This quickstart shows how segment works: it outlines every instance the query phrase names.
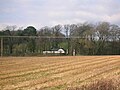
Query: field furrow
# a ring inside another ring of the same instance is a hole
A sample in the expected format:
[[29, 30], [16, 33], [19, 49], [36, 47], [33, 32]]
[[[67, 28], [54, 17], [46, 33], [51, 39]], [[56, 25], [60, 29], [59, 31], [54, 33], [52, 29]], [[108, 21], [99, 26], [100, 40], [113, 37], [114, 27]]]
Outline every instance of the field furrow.
[[54, 90], [58, 89], [60, 90], [65, 89], [68, 87], [84, 85], [85, 83], [89, 83], [100, 78], [116, 78], [120, 77], [120, 56], [73, 56], [67, 57], [69, 56], [66, 57], [14, 57], [6, 58], [8, 57], [2, 58], [0, 58], [0, 90], [14, 90], [19, 89], [26, 90], [43, 89], [50, 90], [54, 89]]

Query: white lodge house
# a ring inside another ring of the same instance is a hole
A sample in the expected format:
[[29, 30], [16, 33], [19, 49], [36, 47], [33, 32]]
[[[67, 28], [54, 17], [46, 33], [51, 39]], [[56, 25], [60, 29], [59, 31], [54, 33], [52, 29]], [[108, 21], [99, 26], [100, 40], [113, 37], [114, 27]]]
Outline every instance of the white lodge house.
[[54, 49], [47, 51], [43, 51], [43, 54], [46, 54], [44, 55], [49, 54], [59, 54], [57, 55], [61, 54], [65, 54], [66, 53], [64, 49], [60, 48], [61, 49]]

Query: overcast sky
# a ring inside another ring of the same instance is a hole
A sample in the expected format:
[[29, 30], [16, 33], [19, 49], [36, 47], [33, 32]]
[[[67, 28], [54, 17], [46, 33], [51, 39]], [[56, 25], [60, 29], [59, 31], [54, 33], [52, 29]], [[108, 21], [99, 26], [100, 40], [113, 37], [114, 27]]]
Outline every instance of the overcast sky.
[[119, 25], [120, 25], [120, 0], [0, 0], [0, 27], [2, 27], [6, 25], [12, 25], [23, 26], [25, 27], [29, 25], [32, 25], [39, 29], [40, 28], [44, 26], [51, 26], [59, 24], [68, 24], [75, 23], [92, 22], [105, 21]]

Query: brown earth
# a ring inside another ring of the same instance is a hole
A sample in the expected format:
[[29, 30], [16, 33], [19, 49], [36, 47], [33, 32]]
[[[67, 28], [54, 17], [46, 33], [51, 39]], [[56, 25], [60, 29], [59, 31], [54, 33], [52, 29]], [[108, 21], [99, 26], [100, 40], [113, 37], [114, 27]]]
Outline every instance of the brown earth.
[[77, 87], [82, 85], [91, 83], [91, 82], [101, 78], [120, 78], [120, 56], [65, 56], [61, 57], [57, 56], [59, 57], [6, 57], [0, 58], [0, 90], [64, 90], [70, 87]]

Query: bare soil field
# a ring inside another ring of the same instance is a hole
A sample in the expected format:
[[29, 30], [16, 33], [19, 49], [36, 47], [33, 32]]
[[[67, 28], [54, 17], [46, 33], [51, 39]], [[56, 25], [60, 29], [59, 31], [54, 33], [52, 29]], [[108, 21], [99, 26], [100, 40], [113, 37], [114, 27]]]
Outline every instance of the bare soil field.
[[120, 56], [60, 56], [56, 57], [6, 57], [0, 58], [0, 90], [65, 90], [70, 87], [75, 87], [91, 83], [91, 82], [101, 78], [120, 78]]

